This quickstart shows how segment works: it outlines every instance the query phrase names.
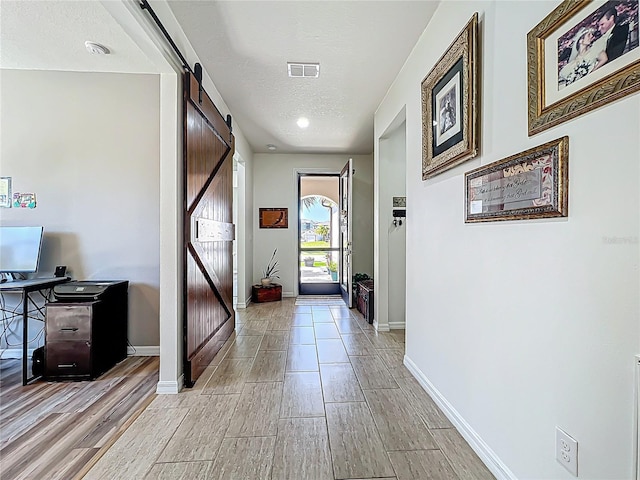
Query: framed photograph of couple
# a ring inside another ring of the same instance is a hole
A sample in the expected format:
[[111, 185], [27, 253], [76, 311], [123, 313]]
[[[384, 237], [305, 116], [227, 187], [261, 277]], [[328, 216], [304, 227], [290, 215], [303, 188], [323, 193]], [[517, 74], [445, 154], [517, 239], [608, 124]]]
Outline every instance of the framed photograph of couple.
[[528, 72], [528, 128], [530, 136], [562, 123], [613, 101], [640, 90], [640, 59], [638, 15], [640, 0], [565, 0], [541, 22], [528, 33], [527, 40]]
[[421, 83], [422, 108], [422, 178], [425, 180], [476, 156], [478, 152], [478, 66], [478, 17], [476, 13]]

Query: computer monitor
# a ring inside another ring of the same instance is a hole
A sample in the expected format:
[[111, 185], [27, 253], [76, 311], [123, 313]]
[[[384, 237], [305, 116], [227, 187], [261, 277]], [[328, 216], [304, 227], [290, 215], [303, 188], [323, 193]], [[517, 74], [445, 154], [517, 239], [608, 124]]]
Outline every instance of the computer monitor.
[[44, 227], [42, 226], [27, 227], [5, 226], [0, 226], [0, 273], [30, 273], [37, 272], [39, 263]]

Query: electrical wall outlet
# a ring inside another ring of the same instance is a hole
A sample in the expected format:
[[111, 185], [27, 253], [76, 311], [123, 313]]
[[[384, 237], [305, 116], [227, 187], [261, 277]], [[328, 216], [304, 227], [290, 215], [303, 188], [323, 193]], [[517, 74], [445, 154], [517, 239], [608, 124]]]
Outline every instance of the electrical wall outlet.
[[556, 460], [566, 469], [575, 476], [578, 477], [578, 442], [564, 431], [558, 427], [556, 427]]

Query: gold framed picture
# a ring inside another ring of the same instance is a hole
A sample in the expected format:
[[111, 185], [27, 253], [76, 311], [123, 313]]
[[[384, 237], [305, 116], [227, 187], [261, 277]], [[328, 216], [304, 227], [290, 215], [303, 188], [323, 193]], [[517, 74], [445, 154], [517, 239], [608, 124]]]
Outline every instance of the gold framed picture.
[[640, 49], [638, 45], [638, 14], [639, 0], [565, 0], [542, 21], [527, 34], [528, 74], [528, 132], [531, 136], [637, 91], [640, 90]]
[[422, 175], [423, 181], [478, 155], [479, 126], [478, 75], [478, 15], [476, 12], [471, 19], [421, 83], [422, 109]]
[[465, 173], [466, 223], [505, 220], [515, 220], [554, 217], [564, 217], [568, 215], [568, 154], [569, 140], [566, 136]]

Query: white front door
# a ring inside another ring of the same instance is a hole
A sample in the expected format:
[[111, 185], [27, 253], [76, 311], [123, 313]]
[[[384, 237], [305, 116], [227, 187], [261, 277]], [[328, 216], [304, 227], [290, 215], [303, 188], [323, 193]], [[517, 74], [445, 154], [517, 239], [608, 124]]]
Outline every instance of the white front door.
[[352, 296], [353, 287], [352, 280], [352, 194], [353, 162], [351, 157], [342, 170], [340, 176], [340, 201], [339, 205], [340, 217], [340, 283], [342, 296], [346, 304], [351, 308], [353, 307]]

